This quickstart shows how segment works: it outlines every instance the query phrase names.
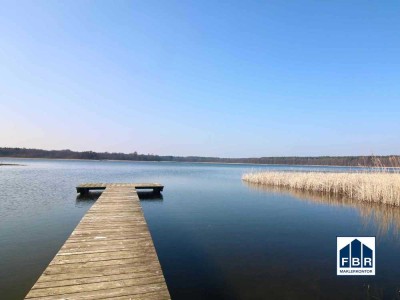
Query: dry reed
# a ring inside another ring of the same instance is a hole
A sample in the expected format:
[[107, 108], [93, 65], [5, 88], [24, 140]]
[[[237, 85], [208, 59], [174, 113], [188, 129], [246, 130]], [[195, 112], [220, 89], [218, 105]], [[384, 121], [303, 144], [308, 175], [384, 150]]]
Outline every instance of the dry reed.
[[400, 206], [400, 173], [383, 171], [377, 172], [337, 172], [333, 173], [329, 172], [303, 172], [265, 171], [267, 172], [250, 173], [242, 175], [242, 180], [249, 183], [265, 185], [273, 187], [282, 187], [297, 190], [315, 192], [334, 195], [362, 201], [390, 204], [391, 205]]

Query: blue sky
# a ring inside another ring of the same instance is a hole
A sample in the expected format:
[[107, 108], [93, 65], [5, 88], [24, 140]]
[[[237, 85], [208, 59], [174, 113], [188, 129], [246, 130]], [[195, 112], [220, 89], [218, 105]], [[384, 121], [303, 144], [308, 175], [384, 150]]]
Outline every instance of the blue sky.
[[34, 147], [38, 148], [153, 153], [157, 154], [244, 157], [254, 156], [400, 154], [400, 1], [149, 1], [0, 1], [0, 146]]

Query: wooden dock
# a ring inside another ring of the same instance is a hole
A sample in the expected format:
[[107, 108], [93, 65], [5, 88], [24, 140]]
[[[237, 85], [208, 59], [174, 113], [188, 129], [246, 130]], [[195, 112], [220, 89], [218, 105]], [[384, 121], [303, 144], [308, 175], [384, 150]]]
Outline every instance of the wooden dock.
[[163, 190], [164, 186], [158, 183], [85, 183], [87, 184], [82, 184], [76, 187], [77, 192], [81, 194], [83, 194], [87, 193], [91, 190], [103, 190], [107, 188], [105, 187], [126, 187], [133, 188], [137, 190], [151, 190], [155, 193], [159, 193]]
[[[147, 299], [151, 300], [170, 299], [169, 293], [147, 224], [145, 220], [136, 190], [137, 186], [150, 186], [137, 184], [86, 184], [76, 187], [81, 188], [97, 189], [101, 187], [105, 190], [82, 219], [76, 228], [27, 295], [25, 299]], [[151, 184], [156, 191], [162, 189], [161, 185]]]

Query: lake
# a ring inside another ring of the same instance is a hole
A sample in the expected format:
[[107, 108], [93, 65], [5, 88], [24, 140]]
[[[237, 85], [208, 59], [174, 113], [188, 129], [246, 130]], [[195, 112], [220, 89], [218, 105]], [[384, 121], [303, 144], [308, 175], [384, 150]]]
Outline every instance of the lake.
[[[82, 199], [77, 197], [75, 186], [85, 182], [158, 182], [166, 185], [161, 198], [140, 200], [152, 236], [172, 299], [399, 299], [400, 279], [400, 209], [381, 205], [362, 204], [324, 197], [258, 187], [246, 184], [241, 181], [242, 174], [253, 170], [320, 170], [331, 171], [345, 169], [334, 167], [265, 166], [245, 165], [98, 161], [13, 159], [1, 158], [0, 163], [19, 163], [25, 166], [0, 166], [0, 299], [22, 299], [30, 289], [95, 200], [95, 196]], [[376, 236], [376, 276], [336, 276], [336, 236]]]

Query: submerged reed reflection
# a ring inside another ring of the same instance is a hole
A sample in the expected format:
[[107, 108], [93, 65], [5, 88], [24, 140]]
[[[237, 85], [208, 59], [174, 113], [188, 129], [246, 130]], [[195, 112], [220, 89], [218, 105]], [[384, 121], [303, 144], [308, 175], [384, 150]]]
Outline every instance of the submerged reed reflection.
[[303, 201], [325, 205], [352, 207], [358, 211], [366, 227], [369, 223], [373, 222], [377, 225], [378, 231], [376, 235], [378, 238], [392, 234], [395, 238], [399, 239], [400, 227], [400, 208], [397, 206], [387, 204], [366, 202], [361, 202], [357, 200], [335, 195], [309, 191], [305, 191], [274, 186], [268, 186], [254, 183], [244, 182], [245, 185], [253, 189], [256, 189], [264, 192], [284, 194], [294, 197]]

